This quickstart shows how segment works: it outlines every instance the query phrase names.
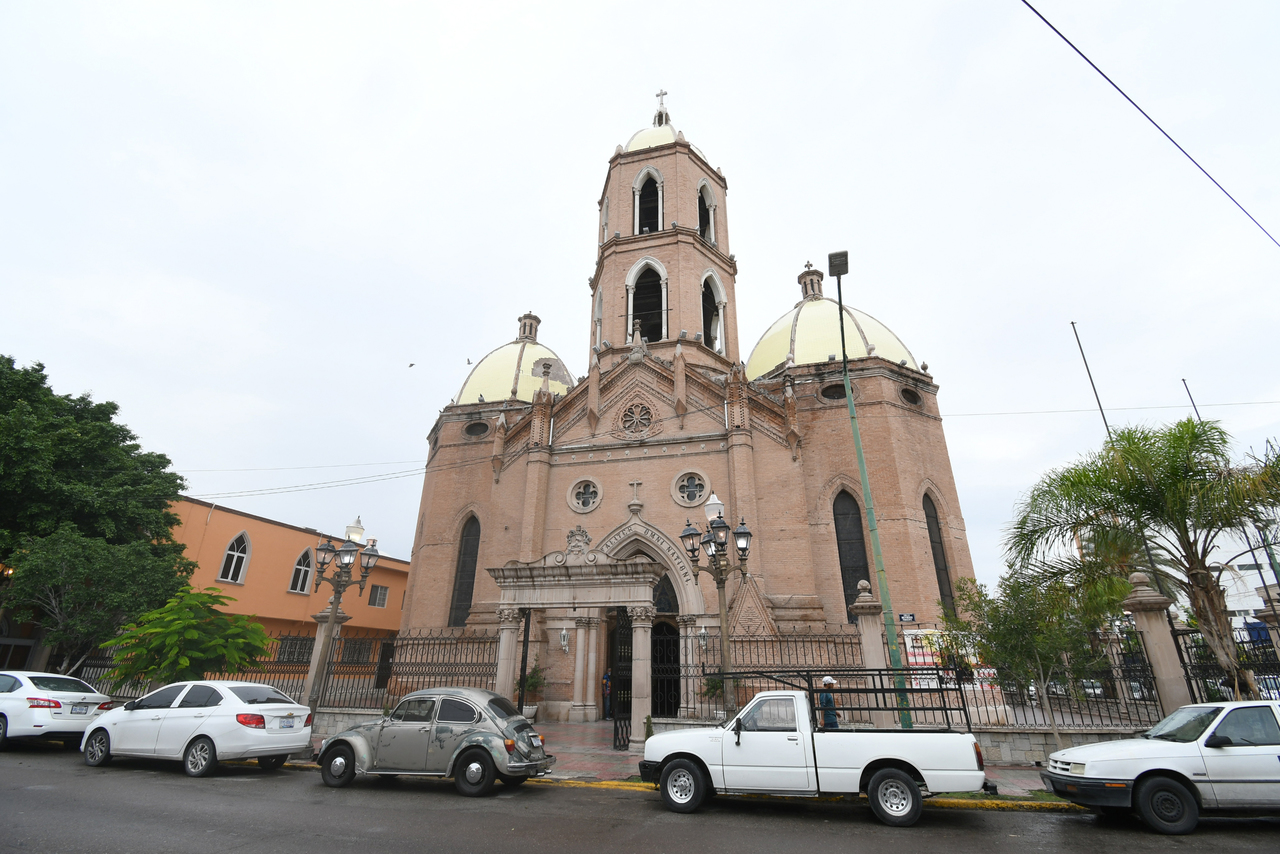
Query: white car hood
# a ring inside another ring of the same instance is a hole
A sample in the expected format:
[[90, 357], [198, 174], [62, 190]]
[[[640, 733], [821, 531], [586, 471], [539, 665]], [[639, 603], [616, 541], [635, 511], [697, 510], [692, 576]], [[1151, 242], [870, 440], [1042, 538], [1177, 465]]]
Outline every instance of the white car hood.
[[720, 741], [726, 732], [724, 728], [717, 726], [680, 729], [657, 733], [645, 740], [644, 757], [646, 761], [657, 761], [674, 752], [694, 749], [694, 747]]
[[1201, 757], [1198, 745], [1194, 742], [1181, 743], [1158, 739], [1133, 738], [1121, 740], [1102, 742], [1070, 748], [1052, 753], [1049, 759], [1072, 763], [1079, 763], [1141, 759], [1167, 759], [1179, 757]]

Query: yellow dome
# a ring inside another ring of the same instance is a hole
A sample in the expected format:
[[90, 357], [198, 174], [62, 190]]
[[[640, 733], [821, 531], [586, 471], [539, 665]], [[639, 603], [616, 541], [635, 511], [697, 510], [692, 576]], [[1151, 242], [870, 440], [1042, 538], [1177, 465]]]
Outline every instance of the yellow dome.
[[677, 137], [675, 129], [669, 124], [645, 128], [635, 133], [625, 146], [625, 150], [629, 152], [665, 145], [675, 142]]
[[[786, 362], [790, 353], [796, 365], [826, 363], [833, 354], [838, 359], [841, 352], [839, 305], [829, 298], [807, 298], [772, 325], [764, 334], [753, 350], [747, 364], [747, 379], [754, 380]], [[869, 348], [874, 346], [874, 355], [895, 363], [903, 362], [915, 371], [919, 368], [912, 354], [894, 333], [873, 317], [850, 307], [844, 306], [844, 329], [849, 359], [867, 358], [870, 354]]]
[[492, 351], [476, 364], [466, 380], [455, 402], [459, 404], [471, 404], [481, 402], [496, 402], [509, 399], [532, 402], [534, 394], [542, 385], [544, 364], [550, 363], [549, 390], [562, 396], [574, 387], [574, 381], [564, 364], [554, 352], [536, 341], [538, 318], [529, 313], [521, 318], [521, 337]]

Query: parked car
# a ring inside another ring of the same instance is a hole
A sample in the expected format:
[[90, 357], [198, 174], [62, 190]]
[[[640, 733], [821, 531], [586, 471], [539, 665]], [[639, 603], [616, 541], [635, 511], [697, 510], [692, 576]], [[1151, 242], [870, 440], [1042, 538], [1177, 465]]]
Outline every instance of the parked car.
[[173, 683], [103, 714], [87, 731], [82, 746], [86, 765], [103, 766], [116, 756], [143, 757], [180, 760], [187, 775], [197, 777], [208, 775], [222, 759], [257, 758], [259, 765], [270, 771], [282, 766], [290, 754], [309, 749], [312, 720], [310, 710], [269, 685], [232, 681], [202, 681]]
[[421, 690], [405, 696], [389, 716], [345, 730], [324, 741], [317, 755], [324, 784], [333, 787], [344, 787], [358, 775], [393, 777], [399, 775], [452, 777], [457, 791], [467, 797], [486, 794], [498, 779], [508, 786], [518, 786], [530, 778], [548, 773], [556, 758], [545, 753], [545, 742], [508, 699], [491, 691], [471, 688], [451, 687]]
[[1134, 810], [1150, 828], [1165, 834], [1187, 834], [1196, 827], [1201, 811], [1228, 810], [1280, 815], [1280, 704], [1273, 702], [1229, 702], [1183, 706], [1138, 738], [1075, 747], [1050, 754], [1049, 768], [1040, 774], [1047, 787], [1059, 796], [1107, 814], [1126, 814]]
[[113, 706], [111, 698], [79, 679], [50, 673], [23, 671], [2, 671], [0, 675], [0, 749], [9, 738], [32, 738], [62, 740], [79, 744], [88, 725]]
[[644, 760], [639, 765], [641, 780], [658, 783], [664, 804], [673, 812], [690, 813], [712, 794], [773, 794], [805, 797], [866, 792], [874, 815], [887, 825], [910, 826], [920, 818], [925, 788], [930, 792], [977, 792], [987, 787], [980, 747], [972, 733], [918, 730], [899, 731], [844, 729], [815, 731], [813, 713], [804, 691], [761, 691], [739, 714], [722, 726], [663, 731], [645, 740]]

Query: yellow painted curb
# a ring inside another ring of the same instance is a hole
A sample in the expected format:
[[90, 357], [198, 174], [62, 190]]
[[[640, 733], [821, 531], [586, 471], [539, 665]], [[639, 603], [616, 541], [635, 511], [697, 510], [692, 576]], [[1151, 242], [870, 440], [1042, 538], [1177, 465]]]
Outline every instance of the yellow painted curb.
[[642, 791], [657, 791], [656, 785], [639, 782], [619, 781], [591, 781], [539, 778], [529, 780], [526, 784], [534, 784], [576, 787], [591, 787], [621, 790]]

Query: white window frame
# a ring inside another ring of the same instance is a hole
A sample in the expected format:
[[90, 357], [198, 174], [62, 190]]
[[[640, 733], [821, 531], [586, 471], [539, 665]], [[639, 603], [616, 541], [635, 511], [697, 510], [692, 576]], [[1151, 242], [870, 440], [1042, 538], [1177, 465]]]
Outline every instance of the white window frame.
[[[389, 586], [373, 584], [370, 589], [369, 603], [371, 607], [382, 608], [386, 609], [386, 604], [389, 592]], [[379, 592], [381, 595], [379, 600]]]
[[[244, 585], [252, 553], [252, 541], [246, 531], [242, 531], [229, 541], [217, 578], [218, 582], [240, 585]], [[233, 567], [231, 572], [235, 577], [228, 577], [227, 558], [233, 555], [241, 559]], [[237, 541], [243, 538], [245, 547], [243, 552], [233, 550]]]
[[[310, 595], [314, 562], [309, 546], [299, 556], [295, 562], [289, 585], [289, 592]], [[299, 570], [302, 572], [299, 585]], [[301, 565], [305, 559], [306, 566]]]

